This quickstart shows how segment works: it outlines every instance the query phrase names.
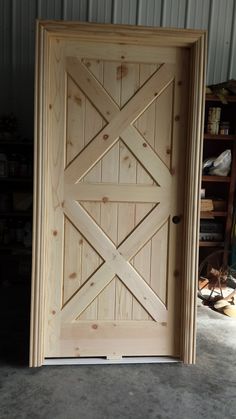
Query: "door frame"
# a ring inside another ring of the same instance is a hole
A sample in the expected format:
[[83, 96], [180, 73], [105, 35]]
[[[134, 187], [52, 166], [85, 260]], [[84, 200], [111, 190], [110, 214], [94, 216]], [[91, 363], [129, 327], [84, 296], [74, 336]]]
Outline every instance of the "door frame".
[[41, 222], [46, 219], [45, 195], [47, 197], [46, 182], [48, 170], [47, 141], [47, 79], [50, 39], [55, 38], [65, 39], [69, 37], [78, 40], [96, 40], [100, 42], [118, 42], [140, 45], [178, 47], [188, 48], [190, 52], [190, 72], [187, 141], [187, 145], [185, 187], [187, 198], [184, 205], [183, 230], [182, 291], [181, 314], [181, 353], [180, 360], [188, 364], [196, 363], [196, 305], [198, 261], [199, 203], [201, 175], [204, 115], [206, 52], [206, 31], [157, 28], [140, 26], [101, 24], [93, 24], [78, 22], [52, 21], [38, 21], [37, 26], [35, 76], [35, 101], [34, 164], [34, 197], [33, 230], [32, 277], [31, 307], [30, 346], [30, 366], [35, 367], [45, 364], [44, 356], [45, 301], [47, 296], [44, 283], [46, 263], [46, 254], [45, 223]]

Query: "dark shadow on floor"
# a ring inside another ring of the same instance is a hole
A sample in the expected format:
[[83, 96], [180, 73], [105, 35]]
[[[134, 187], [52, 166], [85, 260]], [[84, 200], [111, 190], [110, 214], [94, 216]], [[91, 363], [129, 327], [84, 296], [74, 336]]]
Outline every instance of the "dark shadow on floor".
[[29, 361], [29, 339], [30, 317], [30, 286], [28, 282], [22, 282], [3, 285], [0, 289], [0, 320], [1, 318], [0, 327], [0, 362], [8, 365], [27, 366]]

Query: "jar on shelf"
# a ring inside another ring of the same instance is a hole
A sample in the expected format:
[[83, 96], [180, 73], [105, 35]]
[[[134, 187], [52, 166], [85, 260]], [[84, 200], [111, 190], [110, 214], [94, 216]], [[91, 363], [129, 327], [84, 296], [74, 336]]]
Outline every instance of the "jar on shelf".
[[207, 131], [207, 133], [208, 133], [212, 135], [217, 135], [219, 132], [219, 127], [221, 112], [221, 108], [219, 107], [210, 107], [208, 111]]
[[229, 135], [230, 125], [231, 124], [227, 121], [222, 121], [220, 124], [220, 126], [219, 131], [220, 135]]

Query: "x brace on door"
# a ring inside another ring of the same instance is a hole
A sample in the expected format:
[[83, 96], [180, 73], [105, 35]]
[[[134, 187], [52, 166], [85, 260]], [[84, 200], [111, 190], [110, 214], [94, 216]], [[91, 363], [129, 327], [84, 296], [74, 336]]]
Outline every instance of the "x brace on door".
[[[65, 170], [63, 212], [85, 237], [105, 262], [97, 270], [81, 287], [63, 307], [60, 314], [64, 322], [74, 321], [111, 281], [116, 274], [155, 321], [165, 322], [167, 318], [167, 308], [155, 293], [129, 262], [152, 236], [158, 231], [169, 218], [171, 175], [168, 169], [155, 152], [132, 124], [169, 85], [174, 79], [174, 65], [163, 64], [145, 83], [121, 110], [97, 80], [77, 58], [67, 57], [66, 62], [66, 71], [106, 120], [107, 124], [81, 152]], [[137, 185], [131, 189], [129, 185], [109, 185], [108, 196], [106, 184], [91, 184], [87, 185], [79, 182], [119, 139], [120, 137], [127, 146], [155, 180], [156, 185]], [[123, 242], [117, 248], [105, 233], [92, 219], [77, 201], [82, 200], [102, 201], [105, 195], [107, 201], [134, 202], [150, 202], [158, 204]]]

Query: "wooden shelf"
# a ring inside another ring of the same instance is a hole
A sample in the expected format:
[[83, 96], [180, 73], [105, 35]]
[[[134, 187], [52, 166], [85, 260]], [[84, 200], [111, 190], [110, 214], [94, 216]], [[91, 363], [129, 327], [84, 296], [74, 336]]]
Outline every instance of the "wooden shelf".
[[[206, 94], [206, 101], [212, 101], [221, 102], [222, 104], [222, 100], [216, 95], [212, 94]], [[236, 95], [229, 95], [224, 97], [227, 102], [236, 102]], [[225, 105], [224, 103], [223, 105]]]
[[206, 133], [204, 135], [204, 139], [207, 140], [212, 140], [216, 141], [218, 140], [223, 141], [221, 140], [226, 141], [235, 141], [236, 139], [236, 135], [214, 135]]
[[212, 242], [206, 241], [200, 241], [199, 243], [199, 247], [222, 247], [224, 246], [224, 242], [214, 242], [210, 241]]
[[[230, 248], [232, 225], [232, 209], [235, 195], [236, 179], [236, 130], [233, 130], [235, 118], [236, 104], [236, 94], [228, 95], [224, 97], [226, 103], [222, 102], [221, 98], [214, 94], [205, 94], [205, 122], [208, 122], [209, 111], [210, 107], [221, 107], [221, 122], [225, 121], [229, 121], [230, 131], [230, 135], [226, 135], [218, 134], [216, 135], [204, 132], [203, 153], [205, 157], [217, 155], [228, 147], [231, 151], [232, 158], [231, 167], [231, 171], [229, 176], [220, 176], [207, 174], [202, 176], [202, 186], [206, 191], [206, 196], [212, 196], [225, 201], [226, 206], [219, 210], [205, 211], [200, 212], [201, 222], [221, 224], [223, 236], [215, 236], [215, 241], [213, 236], [209, 236], [209, 241], [199, 240], [199, 247], [201, 248], [200, 259], [206, 257], [206, 255], [222, 248], [224, 253]], [[204, 238], [206, 236], [200, 236]]]
[[208, 175], [203, 175], [202, 177], [202, 181], [205, 182], [222, 182], [229, 183], [231, 179], [231, 177], [229, 176], [224, 176]]
[[200, 218], [204, 218], [208, 219], [206, 218], [217, 217], [227, 217], [227, 211], [201, 211], [200, 216]]

